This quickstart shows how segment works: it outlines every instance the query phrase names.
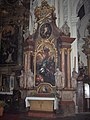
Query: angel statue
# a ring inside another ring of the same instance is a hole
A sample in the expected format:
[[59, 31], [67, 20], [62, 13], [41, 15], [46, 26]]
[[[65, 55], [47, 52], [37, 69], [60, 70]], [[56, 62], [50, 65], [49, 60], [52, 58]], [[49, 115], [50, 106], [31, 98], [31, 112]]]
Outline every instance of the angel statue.
[[32, 69], [30, 69], [27, 74], [27, 89], [33, 88], [34, 86], [34, 76], [31, 70]]

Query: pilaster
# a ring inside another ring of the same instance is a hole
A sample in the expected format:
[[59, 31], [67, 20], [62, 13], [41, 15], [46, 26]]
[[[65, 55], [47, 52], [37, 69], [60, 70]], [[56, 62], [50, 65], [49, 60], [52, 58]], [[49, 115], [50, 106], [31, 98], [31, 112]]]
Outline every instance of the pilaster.
[[68, 88], [72, 87], [71, 86], [71, 63], [70, 65], [71, 61], [70, 57], [71, 55], [70, 56], [71, 52], [71, 48], [68, 48], [67, 51], [67, 70], [68, 78], [67, 76], [68, 82]]
[[60, 13], [60, 26], [58, 27], [60, 27], [64, 24], [63, 13], [63, 0], [60, 0], [60, 9], [59, 7], [60, 11], [59, 15]]
[[74, 57], [76, 57], [76, 68], [75, 68], [78, 73], [78, 50], [77, 46], [78, 48], [77, 37], [77, 23], [79, 19], [78, 17], [74, 16], [72, 16], [71, 19], [71, 36], [76, 38], [76, 39], [72, 44], [71, 58], [71, 61], [73, 61], [71, 64], [71, 71], [73, 71], [74, 63], [73, 64], [74, 60]]
[[19, 31], [18, 42], [18, 64], [20, 67], [23, 63], [23, 51], [22, 53], [23, 49], [23, 45], [22, 47], [23, 39], [23, 23], [20, 23], [19, 27]]

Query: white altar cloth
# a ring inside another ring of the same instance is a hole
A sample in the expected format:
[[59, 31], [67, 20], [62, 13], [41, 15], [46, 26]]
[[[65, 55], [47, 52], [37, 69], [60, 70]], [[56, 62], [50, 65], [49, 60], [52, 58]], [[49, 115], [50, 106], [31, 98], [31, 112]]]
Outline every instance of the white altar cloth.
[[0, 92], [0, 94], [5, 95], [13, 95], [13, 92]]
[[25, 103], [26, 107], [30, 107], [30, 100], [49, 100], [54, 101], [54, 110], [58, 109], [58, 99], [55, 97], [26, 97], [25, 99]]

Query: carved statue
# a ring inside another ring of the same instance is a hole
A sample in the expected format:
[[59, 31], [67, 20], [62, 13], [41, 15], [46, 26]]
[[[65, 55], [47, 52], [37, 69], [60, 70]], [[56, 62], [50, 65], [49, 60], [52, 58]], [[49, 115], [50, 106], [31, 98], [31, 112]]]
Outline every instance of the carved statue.
[[63, 73], [58, 69], [60, 68], [57, 68], [56, 71], [55, 75], [54, 73], [55, 77], [55, 84], [57, 88], [64, 88], [65, 84], [64, 77]]
[[14, 49], [12, 49], [12, 52], [8, 52], [10, 51], [6, 52], [8, 53], [8, 57], [5, 62], [10, 63], [8, 62], [13, 62], [12, 57], [13, 52], [14, 54]]
[[72, 88], [76, 88], [77, 86], [77, 80], [78, 74], [75, 70], [73, 67], [73, 69], [71, 81]]
[[70, 36], [70, 28], [67, 24], [67, 22], [66, 20], [63, 26], [62, 26], [60, 30], [61, 30], [62, 34], [66, 36]]
[[24, 88], [25, 84], [24, 79], [24, 73], [22, 69], [21, 71], [21, 75], [19, 76], [20, 80], [20, 88]]
[[23, 35], [25, 41], [30, 35], [29, 29], [27, 27], [26, 30], [23, 30], [24, 34]]
[[34, 76], [32, 72], [31, 73], [31, 68], [27, 74], [27, 88], [29, 89], [34, 87]]

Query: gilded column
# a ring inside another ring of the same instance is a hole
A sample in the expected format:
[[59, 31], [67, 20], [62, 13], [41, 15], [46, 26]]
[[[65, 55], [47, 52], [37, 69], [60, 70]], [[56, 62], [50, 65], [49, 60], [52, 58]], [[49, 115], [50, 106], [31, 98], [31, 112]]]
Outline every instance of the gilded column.
[[26, 51], [25, 56], [25, 72], [27, 72], [28, 64], [28, 56]]
[[30, 65], [31, 61], [31, 52], [29, 52], [29, 70], [31, 67], [31, 63]]
[[30, 51], [28, 51], [28, 62], [27, 60], [28, 64], [28, 70], [30, 70]]
[[22, 66], [23, 62], [23, 45], [22, 47], [23, 39], [23, 31], [22, 33], [23, 29], [23, 23], [19, 23], [19, 30], [18, 43], [18, 65], [21, 66]]
[[35, 49], [34, 58], [34, 84], [35, 86], [35, 82], [36, 74], [36, 51]]
[[28, 70], [28, 51], [27, 53], [27, 58], [26, 62], [27, 60], [26, 65], [26, 73]]
[[61, 69], [63, 73], [65, 73], [64, 66], [64, 53], [65, 51], [63, 47], [61, 50], [62, 61], [61, 59], [61, 61], [62, 65], [60, 66], [62, 66]]
[[71, 63], [70, 59], [70, 55], [71, 49], [69, 47], [67, 50], [67, 74], [68, 84], [68, 88], [72, 87], [71, 86], [71, 67], [70, 63]]
[[62, 48], [61, 51], [61, 70], [65, 78], [65, 88], [66, 86], [66, 79], [65, 75], [66, 77], [65, 72], [65, 48]]

